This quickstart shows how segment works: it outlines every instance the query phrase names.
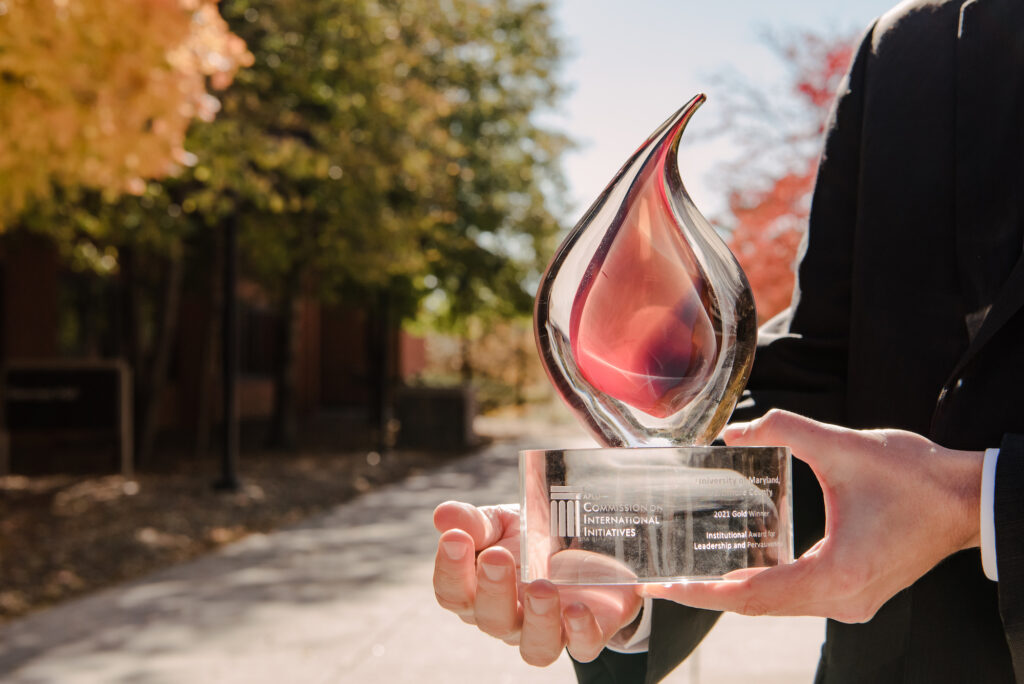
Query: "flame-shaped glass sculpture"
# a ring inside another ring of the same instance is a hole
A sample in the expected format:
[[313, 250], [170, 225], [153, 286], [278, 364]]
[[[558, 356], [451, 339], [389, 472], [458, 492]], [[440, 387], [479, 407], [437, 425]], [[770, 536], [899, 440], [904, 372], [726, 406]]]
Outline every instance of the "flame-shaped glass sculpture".
[[535, 322], [539, 352], [555, 388], [597, 438], [607, 446], [660, 446], [709, 443], [725, 424], [745, 384], [751, 366], [756, 339], [756, 315], [750, 286], [734, 257], [690, 199], [681, 180], [676, 159], [684, 126], [705, 98], [700, 94], [666, 121], [628, 161], [559, 248], [542, 281], [536, 301]]
[[543, 278], [536, 301], [535, 322], [538, 347], [547, 372], [560, 394], [605, 448], [584, 450], [531, 450], [520, 453], [523, 581], [543, 578], [566, 584], [608, 584], [728, 579], [731, 572], [792, 562], [790, 455], [786, 447], [708, 447], [730, 415], [749, 375], [756, 339], [756, 316], [750, 286], [733, 256], [687, 195], [679, 175], [677, 156], [683, 129], [705, 97], [700, 94], [665, 122], [628, 161], [560, 247]]

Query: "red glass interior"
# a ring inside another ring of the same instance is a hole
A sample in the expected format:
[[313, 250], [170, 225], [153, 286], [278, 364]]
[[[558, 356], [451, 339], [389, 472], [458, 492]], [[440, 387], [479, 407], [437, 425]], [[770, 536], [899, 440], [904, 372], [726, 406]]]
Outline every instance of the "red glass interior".
[[634, 408], [660, 419], [682, 410], [706, 385], [714, 368], [718, 350], [717, 336], [706, 306], [711, 299], [704, 278], [668, 204], [663, 179], [664, 166], [670, 156], [668, 139], [638, 178], [627, 198], [620, 222], [611, 227], [591, 261], [573, 303], [570, 322], [570, 344], [579, 372], [594, 388]]

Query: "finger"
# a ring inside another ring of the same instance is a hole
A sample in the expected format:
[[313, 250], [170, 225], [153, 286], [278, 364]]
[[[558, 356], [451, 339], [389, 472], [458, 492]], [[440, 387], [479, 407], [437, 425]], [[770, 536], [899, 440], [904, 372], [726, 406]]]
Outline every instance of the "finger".
[[478, 558], [476, 583], [477, 587], [474, 605], [476, 624], [486, 633], [511, 643], [518, 643], [522, 618], [522, 611], [517, 598], [517, 580], [515, 574], [515, 563], [512, 555], [508, 550], [501, 547], [492, 547], [480, 553]]
[[562, 604], [583, 603], [595, 617], [603, 635], [613, 635], [636, 618], [643, 604], [642, 600], [637, 595], [637, 586], [619, 585], [621, 586], [579, 587], [565, 587], [559, 592]]
[[[435, 510], [433, 516], [436, 529], [441, 532], [452, 529], [460, 529], [466, 531], [474, 541], [475, 549], [480, 550], [493, 545], [505, 536], [508, 514], [497, 507], [486, 507], [478, 508], [466, 503], [451, 501], [440, 504]], [[518, 525], [518, 516], [514, 523]]]
[[538, 580], [526, 586], [524, 590], [524, 600], [523, 621], [520, 644], [520, 652], [524, 661], [534, 666], [543, 667], [551, 664], [559, 657], [565, 644], [558, 591], [554, 585], [544, 580]]
[[436, 599], [442, 607], [457, 614], [466, 622], [475, 623], [474, 614], [474, 605], [476, 590], [476, 571], [473, 539], [465, 532], [457, 529], [446, 531], [441, 535], [435, 560], [433, 582]]
[[597, 658], [605, 646], [606, 640], [596, 619], [588, 607], [581, 603], [573, 603], [564, 610], [564, 620], [567, 634], [568, 650], [575, 659], [580, 662], [589, 662]]
[[[668, 599], [689, 606], [711, 610], [726, 611], [747, 615], [802, 615], [805, 606], [819, 603], [818, 597], [823, 587], [814, 581], [807, 581], [813, 574], [813, 570], [817, 563], [817, 556], [805, 556], [790, 564], [772, 567], [737, 581], [690, 582], [669, 585], [659, 584], [645, 584], [641, 591], [645, 597]], [[734, 576], [742, 577], [747, 571], [741, 571]]]

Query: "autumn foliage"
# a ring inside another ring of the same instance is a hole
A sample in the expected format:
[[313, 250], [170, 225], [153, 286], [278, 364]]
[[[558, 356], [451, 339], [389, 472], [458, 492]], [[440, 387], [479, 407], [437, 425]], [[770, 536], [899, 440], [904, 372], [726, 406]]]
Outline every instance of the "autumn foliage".
[[[805, 33], [776, 46], [791, 74], [791, 95], [801, 116], [793, 116], [788, 112], [761, 112], [767, 118], [760, 124], [772, 127], [773, 136], [751, 135], [776, 147], [773, 167], [746, 174], [728, 192], [728, 209], [733, 228], [729, 245], [747, 276], [754, 292], [759, 318], [763, 322], [786, 308], [790, 303], [795, 280], [794, 269], [800, 243], [806, 228], [817, 167], [820, 141], [836, 91], [853, 55], [854, 41], [850, 38], [829, 39], [813, 34]], [[770, 98], [752, 94], [751, 101], [770, 102]], [[754, 158], [766, 157], [764, 149], [758, 149]], [[744, 111], [758, 111], [753, 107]]]
[[729, 198], [729, 210], [736, 219], [736, 226], [730, 238], [730, 246], [751, 284], [760, 320], [764, 321], [787, 307], [791, 299], [795, 278], [793, 267], [808, 217], [808, 200], [813, 187], [816, 163], [811, 163], [806, 171], [788, 173], [774, 181], [768, 190], [753, 193], [733, 192]]
[[0, 228], [32, 198], [47, 197], [53, 183], [115, 191], [143, 191], [143, 179], [164, 177], [190, 159], [184, 149], [185, 133], [193, 118], [211, 119], [220, 105], [207, 91], [207, 84], [225, 88], [238, 68], [252, 62], [244, 43], [231, 33], [217, 11], [216, 0], [0, 0]]

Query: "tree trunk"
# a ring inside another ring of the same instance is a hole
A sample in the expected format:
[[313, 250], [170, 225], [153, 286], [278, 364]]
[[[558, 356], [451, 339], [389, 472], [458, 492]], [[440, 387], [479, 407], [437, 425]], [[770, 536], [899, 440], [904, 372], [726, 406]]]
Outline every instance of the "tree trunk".
[[137, 255], [133, 246], [125, 245], [119, 249], [120, 279], [119, 354], [131, 368], [136, 384], [138, 384], [140, 359], [139, 324], [138, 320], [139, 302], [139, 284], [136, 276], [137, 268]]
[[200, 376], [197, 386], [194, 456], [198, 459], [205, 457], [210, 448], [213, 419], [213, 412], [219, 356], [217, 352], [221, 338], [221, 321], [223, 314], [223, 307], [224, 231], [219, 229], [213, 231], [214, 237], [211, 249], [211, 270], [208, 288], [210, 295], [209, 306], [204, 327], [205, 337], [200, 354], [199, 370]]
[[515, 353], [516, 367], [514, 394], [514, 405], [519, 408], [525, 404], [525, 390], [527, 371], [528, 352], [523, 341], [523, 340], [516, 338]]
[[297, 437], [296, 377], [297, 367], [297, 341], [300, 320], [298, 303], [300, 293], [301, 271], [296, 267], [286, 276], [280, 302], [277, 352], [278, 356], [274, 379], [274, 400], [268, 442], [269, 447], [291, 450], [295, 448]]
[[0, 475], [6, 475], [10, 468], [10, 442], [6, 419], [7, 402], [6, 397], [7, 354], [6, 347], [7, 326], [6, 301], [6, 273], [3, 263], [0, 263]]
[[393, 362], [394, 352], [392, 339], [393, 327], [390, 293], [384, 289], [380, 289], [372, 300], [374, 304], [368, 319], [369, 353], [371, 358], [370, 425], [373, 431], [376, 448], [382, 453], [389, 451], [394, 447], [397, 435], [394, 426], [394, 374]]
[[131, 432], [134, 443], [127, 446], [132, 456], [132, 464], [135, 468], [140, 465], [139, 449], [140, 417], [146, 391], [143, 370], [141, 366], [142, 355], [140, 347], [139, 299], [138, 256], [133, 245], [123, 245], [119, 251], [120, 275], [119, 283], [118, 352], [130, 369], [132, 386], [131, 421]]
[[468, 385], [472, 383], [474, 373], [472, 365], [471, 352], [472, 345], [469, 336], [469, 331], [467, 330], [462, 337], [460, 341], [460, 377], [463, 385]]
[[145, 393], [138, 406], [140, 411], [138, 461], [143, 465], [151, 463], [158, 425], [160, 398], [166, 386], [167, 375], [173, 343], [176, 335], [183, 281], [183, 260], [181, 244], [176, 244], [166, 260], [166, 273], [162, 283], [157, 325], [149, 367], [137, 371], [146, 378]]

